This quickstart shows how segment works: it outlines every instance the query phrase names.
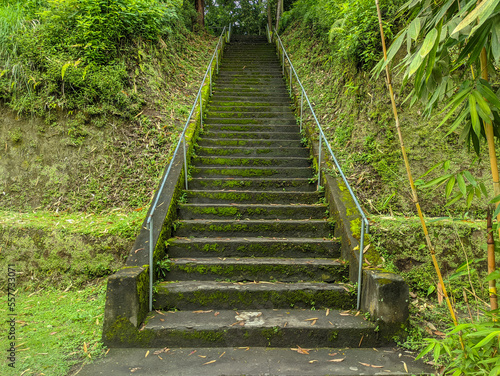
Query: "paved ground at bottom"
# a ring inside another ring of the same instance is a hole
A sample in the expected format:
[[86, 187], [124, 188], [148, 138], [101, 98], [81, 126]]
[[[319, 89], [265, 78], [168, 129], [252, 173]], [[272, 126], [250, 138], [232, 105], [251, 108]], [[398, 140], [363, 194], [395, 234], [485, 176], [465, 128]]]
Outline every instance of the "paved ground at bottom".
[[258, 376], [298, 376], [321, 375], [340, 376], [363, 375], [405, 375], [432, 374], [432, 368], [420, 361], [414, 361], [415, 354], [397, 348], [359, 349], [304, 349], [308, 354], [289, 349], [277, 348], [182, 348], [160, 349], [112, 348], [105, 357], [72, 372], [71, 376], [85, 376], [108, 375], [114, 376], [131, 375], [146, 375], [153, 376], [164, 375], [187, 376]]

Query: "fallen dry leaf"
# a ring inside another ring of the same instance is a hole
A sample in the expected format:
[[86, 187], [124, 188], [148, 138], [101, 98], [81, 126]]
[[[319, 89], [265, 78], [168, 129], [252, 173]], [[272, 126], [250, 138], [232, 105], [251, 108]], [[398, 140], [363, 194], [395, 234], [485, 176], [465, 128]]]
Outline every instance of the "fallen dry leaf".
[[160, 354], [164, 352], [168, 352], [170, 349], [166, 347], [164, 348], [156, 351], [152, 354], [156, 355]]
[[202, 365], [206, 365], [211, 364], [216, 362], [216, 360], [212, 360], [210, 361], [205, 363]]
[[311, 322], [311, 326], [315, 325], [317, 321], [318, 320], [315, 320]]
[[297, 348], [291, 348], [291, 350], [296, 351], [301, 354], [305, 354], [308, 355], [310, 350], [312, 349], [304, 349], [297, 345]]
[[132, 369], [131, 370], [130, 372], [132, 373], [135, 372], [140, 369], [142, 368], [140, 367], [136, 367]]
[[342, 316], [346, 316], [350, 315], [350, 312], [348, 311], [342, 311], [344, 312], [340, 312], [341, 317]]
[[335, 356], [339, 353], [330, 353], [332, 354], [327, 354], [330, 356]]
[[202, 358], [206, 358], [208, 356], [202, 355], [198, 355], [198, 357]]
[[326, 316], [328, 316], [330, 312], [330, 311], [328, 308], [326, 311]]
[[319, 319], [316, 317], [314, 318], [307, 319], [304, 321], [315, 321]]
[[159, 355], [157, 355], [160, 360], [163, 360], [163, 358]]
[[218, 357], [221, 358], [226, 352], [225, 351]]
[[403, 360], [402, 362], [403, 364], [406, 372], [408, 373], [409, 372], [406, 364]]
[[148, 350], [145, 355], [145, 358], [147, 358], [150, 352], [149, 350]]
[[358, 363], [367, 367], [370, 367], [371, 365], [366, 363], [360, 362], [358, 362]]
[[190, 356], [195, 353], [196, 353], [197, 350], [193, 350], [188, 356]]
[[87, 350], [87, 345], [84, 341], [83, 347], [84, 353], [87, 353], [88, 349]]
[[214, 316], [218, 316], [220, 313], [221, 312], [216, 312], [215, 311]]
[[333, 327], [333, 324], [330, 320], [329, 322], [331, 326], [332, 325]]
[[345, 358], [338, 358], [340, 359], [335, 359], [327, 360], [330, 362], [341, 362], [345, 360]]
[[311, 363], [311, 364], [316, 362], [319, 360], [310, 360], [309, 363]]
[[364, 338], [364, 335], [363, 335], [360, 340], [358, 347], [361, 347], [362, 342]]
[[201, 313], [209, 313], [214, 311], [212, 310], [205, 311], [201, 310], [197, 310], [199, 311], [193, 311], [193, 313], [198, 313], [196, 314]]

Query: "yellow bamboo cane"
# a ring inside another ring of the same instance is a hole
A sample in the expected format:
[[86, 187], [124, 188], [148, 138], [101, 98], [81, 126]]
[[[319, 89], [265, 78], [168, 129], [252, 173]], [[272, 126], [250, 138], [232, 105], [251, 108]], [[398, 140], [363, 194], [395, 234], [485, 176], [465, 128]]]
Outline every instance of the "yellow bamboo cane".
[[[419, 204], [417, 192], [414, 183], [411, 172], [411, 170], [407, 156], [400, 127], [398, 114], [397, 110], [392, 86], [391, 77], [388, 64], [386, 64], [385, 71], [386, 69], [387, 83], [391, 100], [394, 117], [403, 157], [412, 193], [414, 203], [416, 207], [425, 237], [427, 246], [431, 255], [432, 259], [442, 290], [444, 296], [454, 324], [458, 325], [456, 317], [448, 295], [436, 257], [435, 251], [429, 236], [426, 224]], [[382, 18], [378, 0], [375, 0], [378, 15], [380, 31], [384, 56], [384, 61], [387, 62], [387, 53], [382, 23]]]

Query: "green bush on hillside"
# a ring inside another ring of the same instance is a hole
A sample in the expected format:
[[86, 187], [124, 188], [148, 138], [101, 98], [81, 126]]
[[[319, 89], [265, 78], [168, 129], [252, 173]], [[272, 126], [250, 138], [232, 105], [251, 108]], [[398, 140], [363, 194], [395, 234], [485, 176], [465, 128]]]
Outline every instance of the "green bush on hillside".
[[132, 91], [128, 90], [131, 65], [137, 45], [143, 42], [155, 42], [163, 38], [175, 38], [176, 34], [184, 32], [183, 16], [184, 12], [182, 0], [29, 0], [16, 2], [12, 1], [0, 6], [0, 15], [6, 15], [0, 22], [0, 97], [19, 112], [43, 113], [52, 109], [80, 109], [100, 103], [104, 112], [128, 116], [137, 112], [138, 100]]
[[[375, 4], [373, 0], [327, 0], [320, 2], [313, 0], [298, 0], [290, 11], [284, 13], [281, 24], [282, 29], [290, 25], [295, 21], [300, 21], [304, 27], [310, 28], [318, 37], [329, 41], [332, 48], [332, 59], [350, 62], [359, 68], [370, 68], [379, 60], [382, 51], [379, 30], [379, 26]], [[393, 21], [398, 8], [404, 2], [400, 0], [386, 0], [381, 3], [381, 8], [384, 15], [384, 29], [386, 36], [390, 39], [393, 35], [392, 30], [395, 25]]]

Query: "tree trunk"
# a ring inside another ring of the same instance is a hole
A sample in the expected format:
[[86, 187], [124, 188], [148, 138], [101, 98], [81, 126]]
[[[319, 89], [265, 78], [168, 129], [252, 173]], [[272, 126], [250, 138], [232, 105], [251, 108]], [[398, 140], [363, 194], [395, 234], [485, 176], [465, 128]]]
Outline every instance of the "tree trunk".
[[267, 13], [268, 23], [269, 31], [272, 32], [272, 12], [271, 7], [270, 0], [267, 0]]
[[201, 26], [202, 27], [204, 27], [204, 0], [195, 0], [195, 8], [197, 12], [197, 24]]
[[276, 20], [276, 24], [275, 28], [277, 32], [279, 25], [280, 17], [283, 11], [283, 0], [277, 0], [277, 11]]

